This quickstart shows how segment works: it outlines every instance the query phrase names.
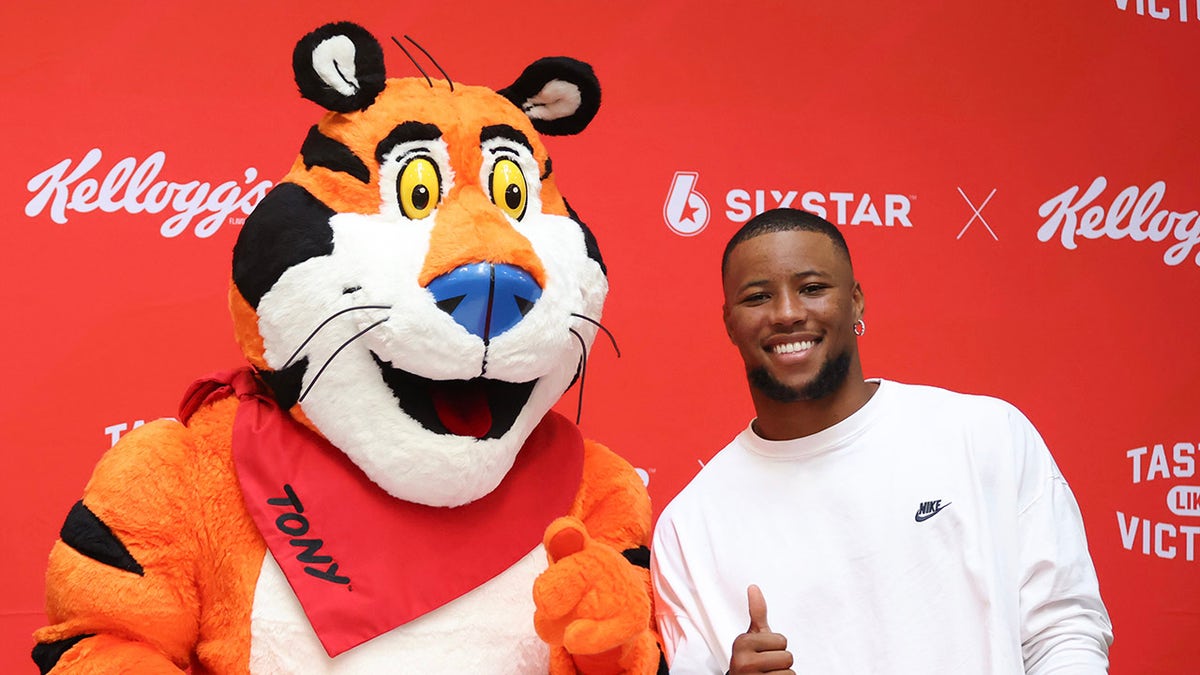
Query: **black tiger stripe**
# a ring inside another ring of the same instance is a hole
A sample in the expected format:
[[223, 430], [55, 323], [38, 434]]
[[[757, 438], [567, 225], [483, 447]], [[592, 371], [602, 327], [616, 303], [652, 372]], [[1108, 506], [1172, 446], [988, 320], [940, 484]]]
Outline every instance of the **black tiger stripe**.
[[480, 138], [481, 145], [492, 139], [503, 139], [522, 146], [532, 154], [533, 150], [532, 146], [525, 134], [511, 126], [506, 124], [499, 124], [486, 126], [481, 129]]
[[621, 553], [630, 563], [636, 566], [648, 569], [650, 566], [650, 551], [648, 547], [644, 546], [627, 549]]
[[[633, 548], [627, 549], [622, 552], [627, 561], [636, 566], [648, 569], [650, 566], [650, 550], [646, 545]], [[669, 671], [668, 664], [665, 655], [660, 648], [659, 652], [660, 656], [658, 666], [656, 671], [656, 675], [668, 675]]]
[[607, 269], [601, 255], [597, 241], [592, 232], [564, 198], [563, 200], [568, 212], [568, 216], [579, 225], [584, 235], [586, 252], [589, 258], [595, 260], [600, 267], [603, 273], [607, 276]]
[[271, 371], [267, 370], [259, 371], [259, 375], [272, 391], [277, 402], [282, 410], [287, 410], [296, 404], [300, 396], [303, 380], [309, 360], [305, 356], [284, 369]]
[[302, 187], [293, 183], [284, 182], [274, 187], [253, 210], [244, 224], [234, 247], [233, 260], [233, 281], [245, 300], [254, 308], [285, 271], [309, 259], [330, 254], [333, 250], [333, 233], [329, 220], [336, 212]]
[[310, 169], [314, 166], [320, 166], [333, 171], [347, 174], [365, 183], [370, 182], [370, 171], [366, 164], [345, 145], [321, 133], [315, 124], [310, 130], [301, 148], [301, 155], [306, 168]]
[[61, 657], [76, 644], [85, 639], [94, 636], [94, 634], [83, 634], [48, 643], [42, 643], [35, 645], [31, 655], [32, 659], [38, 667], [41, 675], [45, 675], [56, 666]]
[[385, 156], [398, 145], [409, 142], [418, 141], [434, 141], [440, 139], [443, 135], [440, 129], [434, 124], [414, 121], [406, 121], [393, 128], [389, 135], [377, 144], [376, 151], [376, 161], [382, 163]]
[[71, 509], [60, 531], [60, 537], [63, 543], [80, 553], [101, 563], [143, 576], [144, 570], [110, 528], [80, 500]]

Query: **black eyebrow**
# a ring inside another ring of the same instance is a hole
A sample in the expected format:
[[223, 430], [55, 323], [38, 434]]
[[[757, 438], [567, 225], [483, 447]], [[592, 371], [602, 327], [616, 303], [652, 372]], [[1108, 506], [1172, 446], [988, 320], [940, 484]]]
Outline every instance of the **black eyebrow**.
[[415, 141], [430, 141], [440, 139], [443, 135], [440, 129], [434, 124], [410, 121], [398, 125], [376, 146], [376, 162], [382, 163], [384, 156], [399, 144]]
[[[811, 277], [815, 277], [820, 280], [830, 282], [833, 278], [832, 274], [813, 269], [803, 271], [793, 273], [790, 278], [793, 282], [799, 280]], [[755, 279], [744, 283], [738, 287], [737, 292], [742, 294], [747, 290], [756, 286], [767, 286], [771, 284], [771, 279]]]
[[737, 294], [739, 295], [756, 286], [764, 286], [770, 283], [766, 280], [753, 280], [743, 284], [737, 288]]
[[342, 143], [324, 135], [319, 131], [318, 126], [314, 125], [303, 143], [301, 150], [301, 155], [306, 168], [310, 169], [314, 166], [320, 166], [333, 171], [347, 174], [365, 183], [370, 182], [370, 171], [363, 161], [348, 147]]
[[808, 277], [813, 277], [830, 278], [834, 275], [825, 271], [814, 269], [807, 270], [793, 273], [792, 278], [797, 279]]
[[497, 138], [507, 140], [522, 146], [532, 154], [533, 150], [532, 146], [525, 134], [514, 128], [508, 125], [502, 124], [498, 125], [484, 126], [480, 133], [480, 143], [482, 144]]

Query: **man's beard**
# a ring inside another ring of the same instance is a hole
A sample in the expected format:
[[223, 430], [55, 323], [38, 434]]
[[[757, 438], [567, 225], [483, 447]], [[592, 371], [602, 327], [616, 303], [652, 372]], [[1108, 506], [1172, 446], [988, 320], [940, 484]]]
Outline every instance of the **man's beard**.
[[785, 403], [821, 399], [837, 391], [844, 383], [848, 376], [851, 358], [848, 351], [843, 351], [841, 354], [823, 363], [815, 378], [802, 388], [797, 389], [781, 382], [772, 376], [765, 367], [760, 366], [747, 371], [748, 380], [750, 384], [774, 401]]

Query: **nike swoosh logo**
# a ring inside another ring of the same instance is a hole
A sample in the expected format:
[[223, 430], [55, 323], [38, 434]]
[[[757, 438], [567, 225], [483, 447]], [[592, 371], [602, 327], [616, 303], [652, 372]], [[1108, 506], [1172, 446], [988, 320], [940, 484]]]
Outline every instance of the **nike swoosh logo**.
[[945, 504], [939, 504], [933, 511], [922, 514], [920, 508], [914, 517], [916, 522], [923, 522], [936, 515], [942, 510], [950, 505], [952, 503], [948, 502]]

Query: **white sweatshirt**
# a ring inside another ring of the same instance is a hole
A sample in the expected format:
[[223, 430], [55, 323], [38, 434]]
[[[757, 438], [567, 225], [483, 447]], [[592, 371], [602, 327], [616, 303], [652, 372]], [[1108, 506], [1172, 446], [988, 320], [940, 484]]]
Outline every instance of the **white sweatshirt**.
[[865, 407], [835, 426], [799, 440], [767, 442], [748, 428], [723, 449], [663, 511], [654, 534], [652, 571], [657, 593], [656, 613], [673, 673], [724, 673], [729, 666], [733, 640], [748, 628], [746, 586], [757, 583], [765, 595], [770, 629], [786, 636], [798, 675], [920, 675], [1105, 674], [1112, 627], [1101, 599], [1077, 504], [1037, 431], [1016, 408], [998, 399], [958, 394], [935, 388], [883, 381]]

